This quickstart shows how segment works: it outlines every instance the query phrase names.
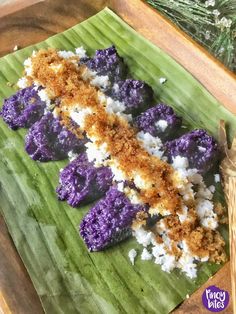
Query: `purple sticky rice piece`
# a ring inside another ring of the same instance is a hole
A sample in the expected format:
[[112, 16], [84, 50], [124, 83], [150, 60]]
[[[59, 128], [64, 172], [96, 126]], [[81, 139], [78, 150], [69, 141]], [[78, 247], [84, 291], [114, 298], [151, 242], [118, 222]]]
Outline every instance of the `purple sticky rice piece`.
[[59, 185], [56, 190], [59, 200], [66, 200], [68, 204], [74, 207], [91, 202], [103, 196], [112, 184], [112, 173], [110, 168], [104, 167], [100, 167], [96, 168], [93, 163], [88, 161], [86, 153], [81, 153], [78, 157], [67, 165], [60, 173]]
[[19, 128], [28, 128], [37, 121], [43, 116], [45, 107], [46, 107], [46, 103], [42, 101], [38, 95], [37, 90], [35, 90], [33, 85], [18, 91], [7, 99], [5, 99], [3, 105], [1, 113], [3, 119], [5, 123], [7, 123], [9, 127], [15, 130]]
[[165, 152], [170, 162], [172, 162], [174, 157], [178, 155], [188, 158], [190, 168], [195, 168], [199, 170], [199, 172], [203, 174], [210, 170], [217, 162], [219, 158], [219, 152], [218, 145], [215, 139], [211, 136], [204, 130], [200, 129], [195, 130], [191, 131], [176, 139], [165, 143], [165, 147], [166, 151]]
[[76, 152], [82, 150], [84, 146], [84, 139], [79, 139], [70, 131], [65, 127], [61, 125], [59, 119], [53, 117], [53, 113], [49, 112], [45, 115], [41, 119], [31, 126], [25, 139], [25, 148], [27, 152], [33, 160], [43, 161], [57, 160], [61, 160], [67, 158], [68, 152], [72, 150]]
[[100, 251], [125, 239], [132, 234], [131, 227], [132, 222], [138, 212], [147, 210], [146, 206], [136, 204], [132, 204], [123, 192], [118, 191], [116, 187], [111, 187], [106, 194], [106, 196], [94, 205], [83, 219], [80, 225], [80, 233], [85, 243], [90, 251]]
[[[148, 109], [144, 112], [139, 115], [135, 120], [135, 124], [139, 130], [149, 133], [153, 136], [157, 136], [164, 140], [170, 139], [178, 133], [182, 123], [182, 118], [176, 115], [174, 111], [171, 107], [164, 104], [159, 104], [155, 106]], [[156, 123], [161, 120], [167, 121], [167, 128], [163, 131]]]
[[124, 103], [126, 107], [125, 113], [131, 113], [135, 115], [136, 115], [143, 111], [151, 105], [153, 101], [153, 91], [151, 87], [143, 81], [131, 79], [127, 79], [123, 81], [119, 81], [117, 84], [117, 88], [113, 90], [113, 94], [112, 96], [116, 99]]
[[106, 49], [96, 50], [95, 55], [91, 58], [87, 59], [83, 59], [82, 58], [81, 63], [85, 63], [88, 67], [90, 69], [97, 72], [97, 75], [108, 75], [110, 80], [113, 82], [124, 79], [126, 76], [127, 72], [127, 68], [125, 64], [124, 63], [123, 58], [119, 56], [115, 47], [116, 46], [112, 46]]

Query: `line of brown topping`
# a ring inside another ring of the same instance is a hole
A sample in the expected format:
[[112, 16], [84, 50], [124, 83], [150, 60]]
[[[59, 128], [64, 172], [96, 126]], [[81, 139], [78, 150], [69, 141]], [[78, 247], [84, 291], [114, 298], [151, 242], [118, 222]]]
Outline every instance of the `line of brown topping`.
[[[99, 102], [97, 94], [97, 89], [81, 78], [84, 68], [75, 65], [69, 61], [58, 56], [57, 52], [52, 49], [39, 51], [32, 59], [33, 71], [33, 77], [50, 90], [54, 97], [60, 98], [62, 107], [68, 106], [69, 108], [73, 106], [77, 103], [83, 107], [92, 107], [96, 114], [87, 116], [85, 124], [85, 130], [89, 137], [96, 135], [101, 141], [97, 144], [107, 143], [108, 150], [113, 158], [118, 161], [121, 169], [127, 175], [128, 179], [133, 180], [134, 172], [141, 173], [143, 180], [150, 182], [151, 188], [140, 190], [140, 196], [143, 202], [153, 206], [161, 205], [160, 208], [167, 209], [173, 213], [181, 207], [181, 200], [177, 190], [172, 181], [173, 168], [167, 163], [156, 157], [150, 155], [141, 147], [139, 142], [136, 137], [136, 130], [129, 125], [126, 121], [115, 115], [108, 114], [105, 109]], [[68, 126], [68, 119], [64, 118], [69, 116], [65, 113], [60, 116]], [[52, 67], [61, 64], [59, 72], [55, 72]]]

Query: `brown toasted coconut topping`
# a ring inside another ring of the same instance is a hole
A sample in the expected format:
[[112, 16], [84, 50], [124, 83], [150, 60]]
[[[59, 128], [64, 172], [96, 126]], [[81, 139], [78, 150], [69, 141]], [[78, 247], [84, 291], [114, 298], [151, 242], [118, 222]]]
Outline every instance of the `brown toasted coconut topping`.
[[167, 229], [169, 230], [168, 233], [169, 238], [172, 240], [172, 254], [176, 255], [176, 249], [173, 250], [173, 245], [175, 245], [181, 241], [185, 240], [188, 246], [191, 253], [202, 258], [208, 256], [209, 256], [209, 261], [219, 263], [224, 262], [228, 259], [224, 250], [225, 244], [224, 240], [218, 231], [212, 230], [208, 228], [200, 226], [200, 222], [194, 209], [192, 207], [189, 211], [188, 219], [181, 224], [177, 215], [171, 215], [163, 219]]

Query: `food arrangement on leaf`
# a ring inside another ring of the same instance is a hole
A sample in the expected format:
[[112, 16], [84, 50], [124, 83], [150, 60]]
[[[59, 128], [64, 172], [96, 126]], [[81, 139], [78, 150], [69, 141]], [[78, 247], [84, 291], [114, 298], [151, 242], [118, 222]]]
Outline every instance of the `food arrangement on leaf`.
[[[218, 229], [221, 222], [222, 205], [213, 201], [218, 172], [219, 150], [217, 142], [206, 130], [198, 129], [187, 131], [181, 117], [167, 104], [155, 104], [152, 88], [146, 83], [131, 77], [124, 59], [118, 53], [114, 45], [106, 49], [97, 50], [93, 57], [88, 57], [83, 47], [79, 47], [74, 51], [59, 51], [52, 48], [35, 52], [24, 62], [25, 70], [24, 76], [18, 81], [19, 91], [4, 101], [1, 113], [3, 120], [14, 130], [21, 128], [29, 128], [25, 141], [25, 150], [33, 160], [44, 162], [69, 158], [70, 162], [60, 173], [59, 184], [56, 191], [59, 200], [68, 202], [73, 208], [97, 200], [79, 224], [79, 232], [90, 252], [103, 250], [133, 236], [143, 248], [141, 260], [150, 260], [159, 265], [163, 271], [170, 272], [178, 267], [189, 278], [196, 278], [198, 265], [202, 262], [222, 263], [226, 261], [225, 242]], [[136, 255], [136, 250], [130, 250], [129, 255], [132, 264]]]

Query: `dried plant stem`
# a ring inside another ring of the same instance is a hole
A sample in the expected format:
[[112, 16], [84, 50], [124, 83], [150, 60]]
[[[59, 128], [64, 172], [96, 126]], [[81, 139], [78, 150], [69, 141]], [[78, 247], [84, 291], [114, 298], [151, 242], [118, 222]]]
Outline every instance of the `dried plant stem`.
[[230, 242], [230, 251], [231, 271], [231, 277], [232, 295], [233, 309], [233, 313], [236, 314], [236, 177], [230, 177], [229, 180], [229, 194], [228, 204], [229, 220]]
[[206, 0], [146, 0], [148, 3], [170, 19], [178, 26], [186, 32], [218, 58], [222, 62], [233, 71], [236, 72], [236, 59], [235, 55], [236, 47], [236, 0], [218, 0], [209, 5]]
[[230, 149], [228, 144], [225, 123], [223, 120], [221, 120], [219, 130], [219, 142], [222, 150], [225, 154], [225, 158], [221, 163], [220, 168], [223, 179], [223, 183], [225, 195], [228, 206], [229, 225], [230, 241], [230, 251], [231, 273], [232, 299], [233, 305], [233, 313], [236, 314], [236, 135], [233, 140]]

